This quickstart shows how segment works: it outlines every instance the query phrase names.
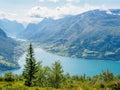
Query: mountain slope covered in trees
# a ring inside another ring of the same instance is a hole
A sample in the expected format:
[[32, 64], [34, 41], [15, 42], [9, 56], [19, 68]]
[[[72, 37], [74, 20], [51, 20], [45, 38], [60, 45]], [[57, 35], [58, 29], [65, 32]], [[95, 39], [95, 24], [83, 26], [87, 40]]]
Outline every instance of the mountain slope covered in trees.
[[27, 28], [21, 33], [19, 35], [20, 37], [28, 39], [34, 41], [38, 42], [42, 45], [44, 45], [46, 49], [53, 52], [53, 53], [57, 53], [61, 55], [73, 57], [100, 59], [117, 60], [119, 60], [120, 56], [120, 10], [118, 9], [112, 9], [108, 11], [96, 10], [89, 11], [75, 16], [67, 16], [64, 18], [56, 20], [49, 18], [44, 20], [38, 24], [29, 24]]
[[12, 69], [18, 67], [17, 64], [17, 63], [14, 59], [14, 49], [17, 45], [17, 42], [7, 36], [5, 32], [1, 29], [0, 30], [0, 71], [3, 70], [7, 70]]

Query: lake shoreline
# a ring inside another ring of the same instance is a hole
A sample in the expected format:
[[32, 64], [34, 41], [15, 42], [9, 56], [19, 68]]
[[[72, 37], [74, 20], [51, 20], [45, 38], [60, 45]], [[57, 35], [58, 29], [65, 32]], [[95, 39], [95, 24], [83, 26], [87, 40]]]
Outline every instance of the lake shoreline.
[[[81, 75], [85, 74], [87, 75], [88, 73], [88, 76], [92, 76], [100, 73], [103, 71], [107, 70], [107, 69], [111, 71], [116, 75], [118, 75], [120, 72], [118, 70], [115, 70], [115, 68], [117, 69], [117, 66], [120, 69], [118, 66], [118, 63], [120, 66], [120, 61], [103, 60], [93, 59], [76, 58], [66, 57], [60, 56], [49, 52], [44, 49], [39, 47], [35, 47], [34, 49], [35, 55], [36, 60], [38, 61], [42, 61], [44, 67], [45, 66], [51, 66], [53, 62], [54, 63], [56, 61], [60, 61], [63, 67], [64, 67], [65, 73], [67, 73], [67, 72], [71, 74], [72, 75]], [[26, 52], [22, 54], [17, 62], [19, 64], [20, 68], [9, 70], [16, 73], [14, 74], [21, 74], [22, 71], [25, 63]], [[97, 64], [97, 69], [95, 69], [95, 68]], [[112, 64], [116, 64], [117, 65], [112, 65]], [[72, 67], [72, 69], [68, 69], [70, 68]], [[7, 71], [6, 69], [5, 73]], [[83, 67], [83, 71], [82, 69]], [[93, 67], [93, 71], [92, 69]]]

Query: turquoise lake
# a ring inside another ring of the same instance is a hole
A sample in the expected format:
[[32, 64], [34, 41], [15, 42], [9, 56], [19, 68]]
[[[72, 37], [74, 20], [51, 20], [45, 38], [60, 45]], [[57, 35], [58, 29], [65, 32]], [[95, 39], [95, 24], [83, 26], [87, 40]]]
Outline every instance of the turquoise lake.
[[[39, 60], [42, 61], [42, 65], [45, 66], [51, 66], [53, 62], [54, 63], [56, 61], [60, 61], [62, 66], [63, 66], [64, 73], [69, 73], [71, 75], [81, 75], [86, 74], [88, 76], [92, 76], [98, 74], [99, 74], [103, 71], [107, 70], [107, 69], [112, 72], [116, 75], [120, 74], [120, 62], [115, 61], [99, 60], [91, 60], [87, 59], [89, 60], [81, 59], [64, 57], [55, 55], [52, 54], [47, 52], [40, 48], [36, 48], [35, 50], [34, 48], [35, 56], [36, 60], [39, 61]], [[21, 74], [25, 63], [26, 52], [23, 56], [22, 55], [18, 62], [21, 67], [21, 69], [17, 70], [16, 70], [11, 71], [16, 74]]]

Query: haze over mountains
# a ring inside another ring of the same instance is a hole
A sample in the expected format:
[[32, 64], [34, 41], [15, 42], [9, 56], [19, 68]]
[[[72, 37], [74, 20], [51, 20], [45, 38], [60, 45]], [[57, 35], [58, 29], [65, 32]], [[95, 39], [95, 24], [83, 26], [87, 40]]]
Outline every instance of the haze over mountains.
[[18, 38], [22, 38], [27, 39], [34, 42], [39, 43], [40, 46], [45, 49], [53, 53], [60, 55], [71, 57], [86, 58], [91, 59], [95, 59], [114, 60], [120, 60], [120, 9], [112, 9], [107, 11], [99, 10], [95, 9], [97, 10], [93, 10], [77, 15], [71, 16], [67, 16], [63, 18], [55, 20], [51, 18], [46, 18], [42, 21], [37, 24], [30, 23], [24, 30], [24, 28], [22, 24], [15, 21], [11, 21], [6, 19], [0, 20], [0, 58], [4, 61], [8, 63], [16, 64], [13, 57], [14, 57], [14, 50], [16, 46], [17, 48], [17, 41], [14, 40], [7, 36], [17, 36]]
[[91, 58], [96, 59], [94, 58], [100, 59], [115, 60], [119, 60], [120, 56], [120, 9], [112, 9], [108, 11], [98, 10], [93, 10], [74, 16], [67, 16], [64, 18], [56, 20], [50, 18], [46, 19], [45, 19], [41, 22], [37, 24], [29, 24], [25, 30], [21, 33], [19, 35], [20, 37], [34, 41], [39, 42], [42, 46], [44, 43], [45, 48], [48, 50], [61, 55], [73, 57], [86, 58]]
[[11, 21], [7, 19], [1, 19], [0, 22], [0, 28], [4, 30], [5, 31], [7, 35], [11, 36], [15, 36], [24, 30], [24, 26], [20, 23], [19, 23], [16, 21]]

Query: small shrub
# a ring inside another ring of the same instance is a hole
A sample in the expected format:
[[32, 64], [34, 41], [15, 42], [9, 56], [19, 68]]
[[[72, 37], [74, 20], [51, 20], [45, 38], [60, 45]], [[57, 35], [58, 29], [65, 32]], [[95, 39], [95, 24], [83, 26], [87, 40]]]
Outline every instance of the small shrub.
[[3, 81], [3, 79], [4, 78], [0, 77], [0, 81]]
[[4, 76], [5, 81], [14, 81], [14, 74], [13, 76], [12, 72], [6, 72]]
[[117, 82], [113, 82], [110, 86], [111, 89], [112, 87], [112, 90], [120, 90], [120, 81], [115, 81]]
[[105, 88], [105, 86], [102, 82], [100, 85], [100, 88]]

